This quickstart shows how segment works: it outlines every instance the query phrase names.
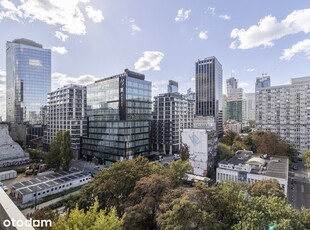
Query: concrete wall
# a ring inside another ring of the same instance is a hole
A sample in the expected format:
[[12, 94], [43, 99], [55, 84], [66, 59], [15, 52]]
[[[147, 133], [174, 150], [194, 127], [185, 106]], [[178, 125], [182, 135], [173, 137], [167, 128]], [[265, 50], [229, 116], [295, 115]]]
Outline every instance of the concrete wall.
[[27, 220], [25, 217], [16, 206], [2, 189], [0, 189], [0, 229], [7, 230], [34, 230], [34, 228], [32, 227], [25, 227], [27, 226], [19, 227], [11, 227], [13, 226], [8, 227], [4, 227], [4, 224], [3, 224], [5, 220], [11, 220], [13, 219], [18, 220], [22, 220], [23, 222]]

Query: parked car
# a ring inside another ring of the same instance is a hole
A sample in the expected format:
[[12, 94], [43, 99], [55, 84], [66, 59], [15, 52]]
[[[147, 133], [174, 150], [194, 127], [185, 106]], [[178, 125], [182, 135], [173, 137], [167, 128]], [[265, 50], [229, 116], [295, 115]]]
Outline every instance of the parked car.
[[4, 191], [8, 191], [8, 187], [5, 185], [1, 185], [3, 186], [0, 186]]
[[181, 158], [180, 155], [181, 154], [174, 154], [174, 160], [179, 160]]

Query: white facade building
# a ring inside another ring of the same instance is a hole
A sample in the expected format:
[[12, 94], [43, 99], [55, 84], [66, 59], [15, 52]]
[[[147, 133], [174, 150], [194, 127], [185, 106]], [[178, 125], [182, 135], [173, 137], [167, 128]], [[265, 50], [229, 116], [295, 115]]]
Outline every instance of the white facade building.
[[194, 175], [203, 176], [207, 176], [207, 172], [214, 164], [214, 159], [216, 155], [217, 145], [217, 133], [215, 129], [210, 129], [208, 130], [203, 128], [201, 129], [184, 129], [182, 133], [182, 143], [188, 145], [189, 149], [189, 161], [192, 167]]
[[287, 143], [294, 145], [297, 150], [301, 152], [310, 149], [310, 77], [302, 77], [300, 78], [294, 78], [291, 80], [291, 84], [257, 89], [256, 92], [256, 129], [262, 131], [268, 131], [276, 133], [286, 140]]
[[37, 202], [35, 201], [41, 199], [44, 197], [64, 191], [84, 184], [92, 180], [91, 174], [79, 171], [69, 171], [67, 172], [56, 172], [48, 175], [37, 177], [33, 179], [26, 181], [16, 183], [11, 186], [11, 195], [15, 197], [19, 203], [23, 204], [31, 202]]
[[70, 131], [71, 139], [71, 146], [74, 154], [76, 155], [80, 148], [80, 137], [86, 134], [86, 126], [87, 122], [85, 118], [86, 104], [86, 87], [77, 85], [73, 85], [71, 84], [58, 89], [48, 94], [48, 105], [47, 130], [45, 133], [45, 143], [50, 144], [52, 139], [55, 137], [57, 131], [61, 130], [66, 131]]
[[287, 196], [288, 188], [288, 179], [289, 159], [286, 157], [279, 157], [281, 156], [273, 157], [269, 157], [265, 155], [262, 159], [259, 154], [254, 154], [250, 151], [238, 150], [234, 156], [227, 160], [224, 160], [220, 162], [216, 171], [216, 182], [219, 183], [226, 180], [229, 180], [237, 182], [242, 182], [253, 183], [264, 180], [273, 179], [277, 180], [282, 188], [285, 195]]

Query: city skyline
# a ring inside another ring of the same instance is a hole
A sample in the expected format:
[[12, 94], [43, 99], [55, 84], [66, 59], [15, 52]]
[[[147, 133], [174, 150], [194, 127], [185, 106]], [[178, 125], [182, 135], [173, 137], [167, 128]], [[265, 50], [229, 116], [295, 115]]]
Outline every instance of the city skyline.
[[[308, 76], [307, 68], [310, 45], [307, 35], [310, 31], [310, 27], [307, 23], [310, 18], [310, 10], [303, 1], [288, 2], [278, 1], [272, 3], [265, 1], [241, 1], [228, 3], [213, 1], [192, 3], [184, 1], [172, 1], [168, 4], [163, 1], [149, 2], [143, 2], [133, 1], [129, 3], [121, 1], [105, 2], [93, 0], [68, 1], [64, 2], [48, 1], [44, 4], [37, 0], [30, 0], [21, 2], [4, 0], [0, 2], [0, 29], [6, 33], [1, 35], [0, 46], [0, 116], [5, 117], [5, 42], [20, 38], [25, 38], [33, 40], [52, 50], [52, 90], [70, 83], [84, 84], [91, 83], [100, 78], [113, 75], [121, 69], [127, 68], [146, 74], [146, 80], [153, 82], [153, 96], [166, 91], [167, 79], [178, 81], [180, 92], [185, 93], [187, 88], [195, 89], [193, 80], [195, 72], [194, 63], [199, 59], [203, 59], [210, 56], [216, 56], [223, 66], [223, 80], [230, 78], [232, 74], [238, 79], [240, 87], [244, 88], [246, 92], [254, 92], [255, 79], [266, 72], [271, 78], [271, 85], [278, 85], [286, 83], [292, 78]], [[282, 7], [276, 7], [280, 2]]]

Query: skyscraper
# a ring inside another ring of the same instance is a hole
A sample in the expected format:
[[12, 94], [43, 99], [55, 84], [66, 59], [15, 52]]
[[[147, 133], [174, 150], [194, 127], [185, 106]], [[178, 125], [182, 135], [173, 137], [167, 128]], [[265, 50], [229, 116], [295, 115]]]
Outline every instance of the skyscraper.
[[217, 132], [220, 137], [223, 133], [223, 129], [222, 118], [223, 120], [222, 101], [223, 97], [222, 94], [223, 74], [222, 67], [221, 63], [214, 57], [210, 57], [203, 60], [199, 60], [196, 63], [195, 79], [196, 87], [196, 115], [205, 116], [211, 116], [215, 117], [217, 128]]
[[255, 89], [259, 89], [269, 87], [271, 86], [270, 76], [264, 75], [264, 73], [261, 77], [257, 77], [256, 80]]
[[16, 39], [11, 42], [6, 42], [6, 107], [7, 105], [6, 114], [6, 120], [9, 122], [13, 122], [17, 123], [28, 122], [31, 124], [41, 123], [40, 111], [41, 107], [47, 104], [47, 95], [51, 89], [51, 51], [48, 49], [44, 49], [42, 45], [30, 40], [22, 38], [23, 39]]
[[177, 93], [178, 91], [178, 82], [171, 80], [169, 80], [169, 83], [167, 87], [167, 92], [170, 93]]
[[151, 82], [145, 80], [145, 75], [133, 72], [126, 69], [124, 73], [102, 79], [95, 82], [87, 86], [87, 135], [82, 137], [81, 154], [89, 158], [97, 158], [99, 162], [108, 165], [119, 160], [132, 158], [141, 155], [149, 155], [149, 149], [151, 110], [152, 106], [151, 97]]
[[229, 95], [231, 91], [238, 88], [238, 82], [236, 78], [232, 77], [226, 80], [227, 91], [227, 95]]
[[231, 89], [230, 91], [227, 98], [227, 120], [234, 120], [240, 123], [243, 123], [245, 120], [245, 104], [244, 93], [242, 88]]

